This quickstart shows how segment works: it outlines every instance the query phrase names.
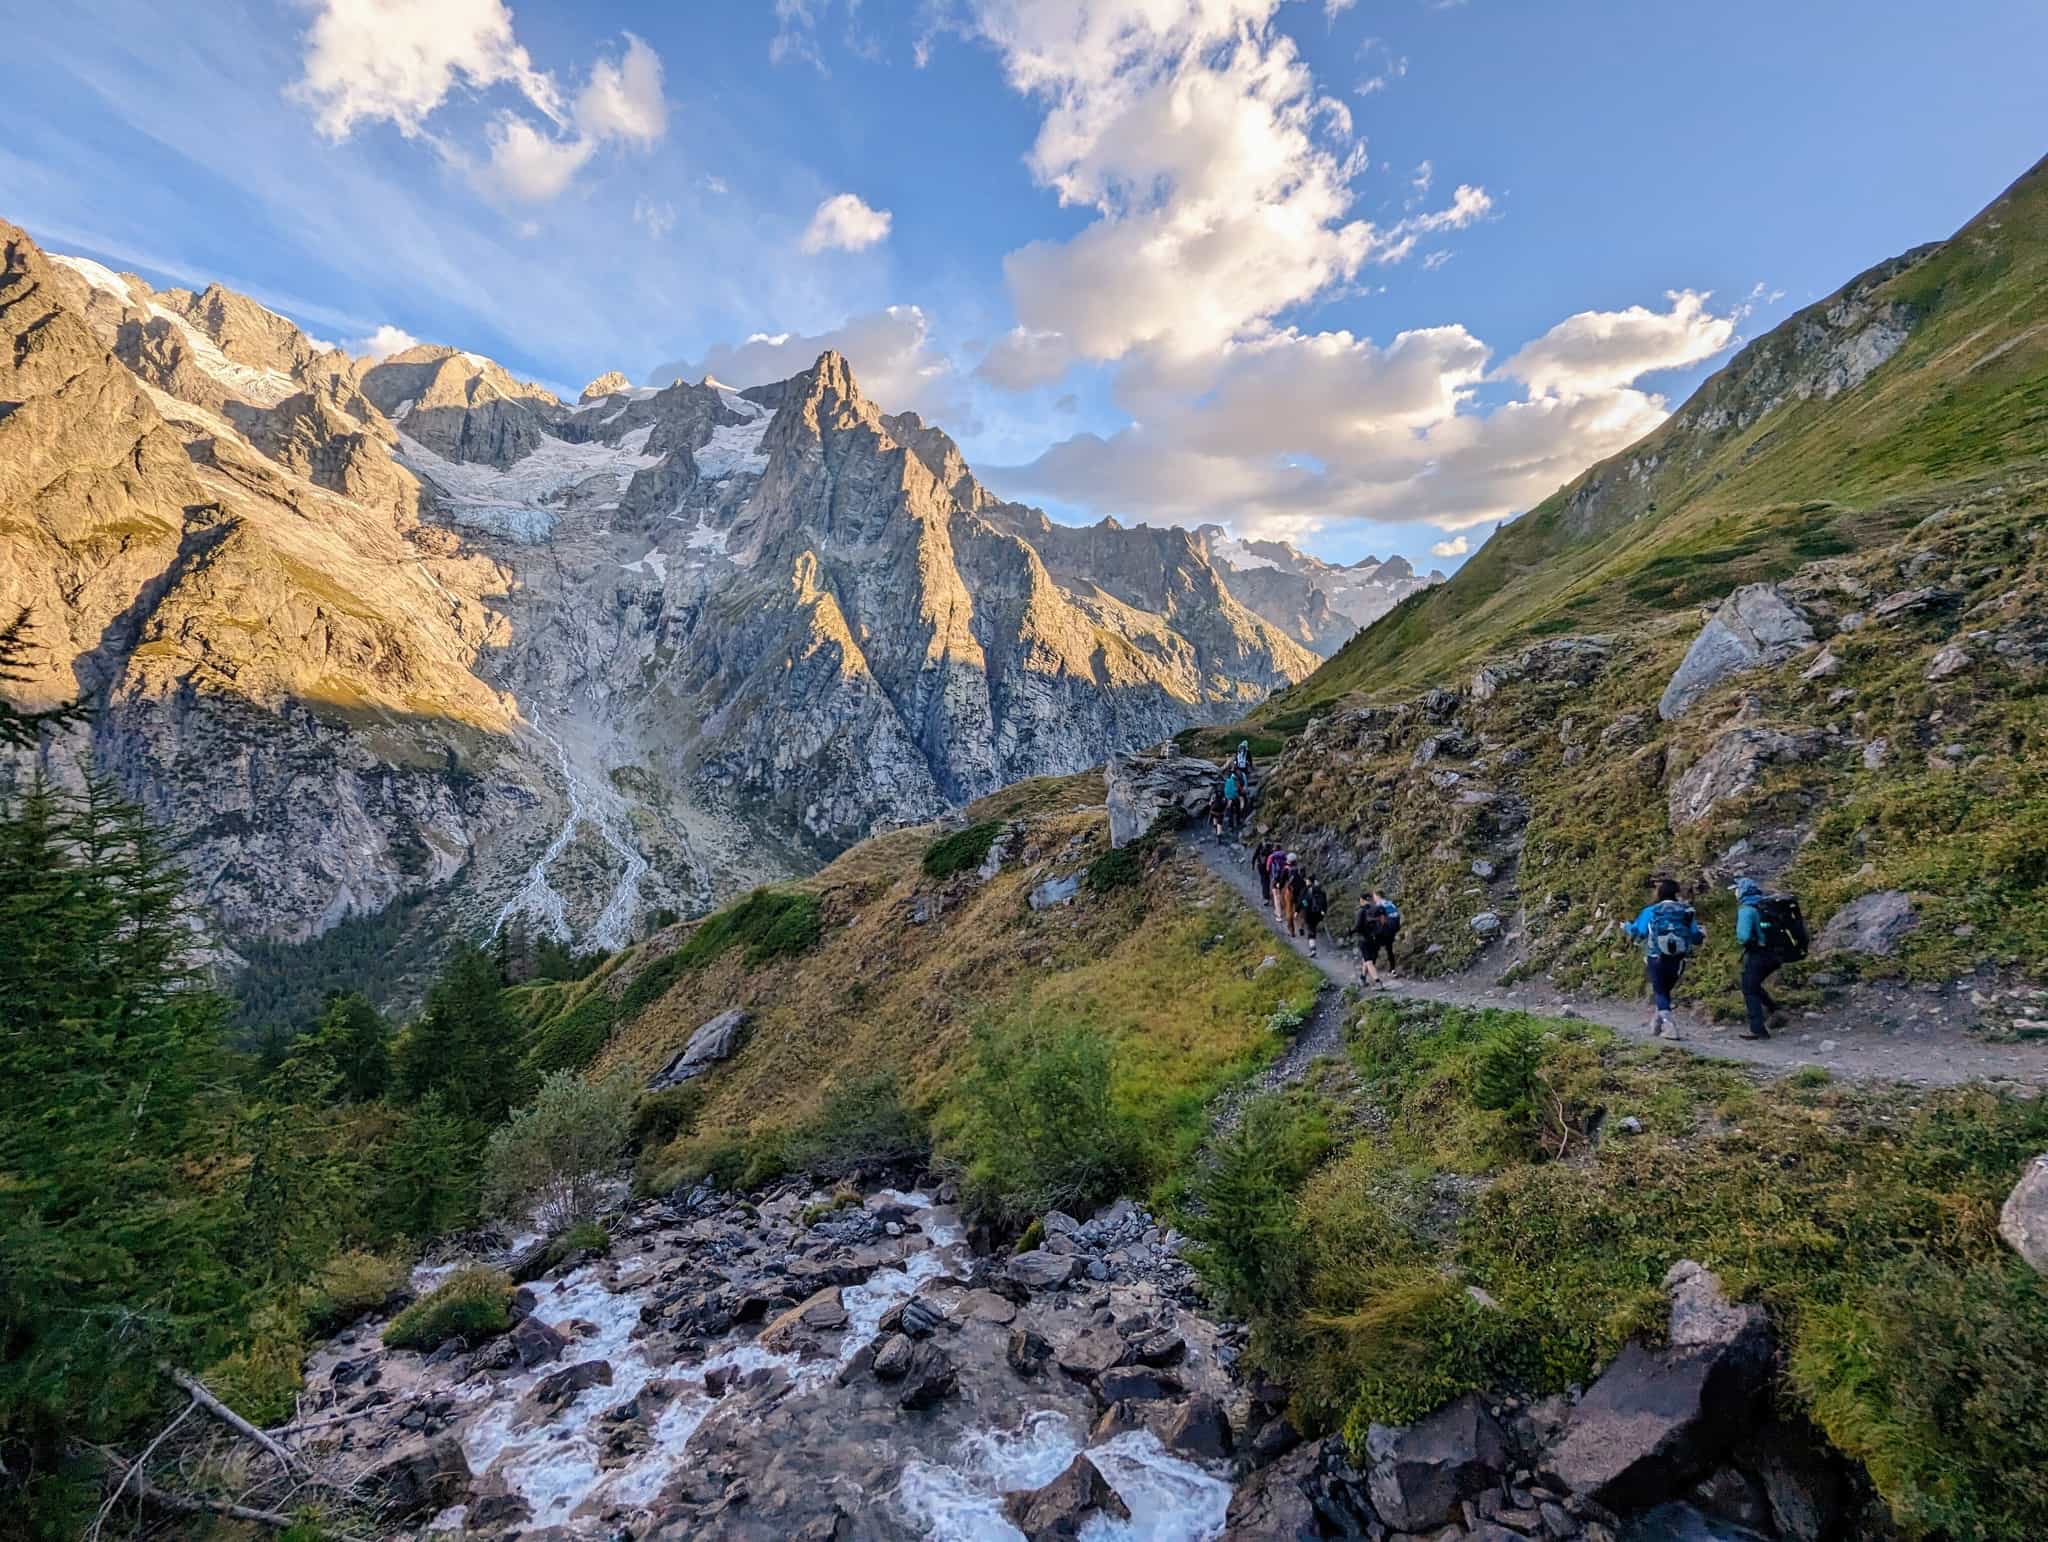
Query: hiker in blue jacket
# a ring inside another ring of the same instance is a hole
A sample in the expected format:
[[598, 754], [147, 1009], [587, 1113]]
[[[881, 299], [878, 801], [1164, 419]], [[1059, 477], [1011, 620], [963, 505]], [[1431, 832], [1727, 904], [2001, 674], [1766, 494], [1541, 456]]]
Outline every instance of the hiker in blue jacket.
[[1668, 878], [1658, 880], [1655, 899], [1624, 929], [1646, 947], [1646, 972], [1653, 996], [1654, 1014], [1650, 1026], [1653, 1037], [1667, 1036], [1675, 1042], [1682, 1038], [1673, 1013], [1672, 996], [1692, 953], [1705, 943], [1706, 934], [1692, 906], [1679, 899], [1679, 884]]

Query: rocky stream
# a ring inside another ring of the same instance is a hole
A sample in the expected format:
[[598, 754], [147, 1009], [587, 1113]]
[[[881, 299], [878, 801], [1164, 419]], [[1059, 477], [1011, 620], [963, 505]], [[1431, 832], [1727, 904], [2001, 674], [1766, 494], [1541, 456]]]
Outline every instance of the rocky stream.
[[347, 1329], [309, 1361], [299, 1416], [279, 1436], [371, 1507], [386, 1537], [604, 1539], [1075, 1539], [1089, 1542], [1330, 1537], [1662, 1542], [1836, 1535], [1838, 1482], [1828, 1463], [1771, 1430], [1762, 1398], [1770, 1345], [1761, 1309], [1729, 1305], [1712, 1276], [1690, 1264], [1673, 1269], [1670, 1343], [1629, 1349], [1578, 1399], [1463, 1398], [1411, 1427], [1373, 1429], [1362, 1471], [1339, 1439], [1304, 1442], [1286, 1421], [1285, 1390], [1238, 1373], [1241, 1330], [1205, 1314], [1177, 1235], [1126, 1201], [1082, 1222], [1054, 1212], [1035, 1250], [977, 1252], [945, 1183], [923, 1189], [825, 1193], [792, 1183], [749, 1198], [699, 1189], [619, 1209], [606, 1255], [572, 1255], [543, 1270], [539, 1239], [483, 1232], [417, 1269], [412, 1291], [425, 1293], [463, 1264], [493, 1263], [520, 1280], [510, 1332], [419, 1353], [381, 1343], [398, 1299]]

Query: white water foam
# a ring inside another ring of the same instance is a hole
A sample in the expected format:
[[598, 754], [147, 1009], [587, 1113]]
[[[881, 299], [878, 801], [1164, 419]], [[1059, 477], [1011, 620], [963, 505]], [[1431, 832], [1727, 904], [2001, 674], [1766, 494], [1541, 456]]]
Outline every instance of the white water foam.
[[[1054, 1479], [1085, 1449], [1066, 1417], [1052, 1410], [1032, 1414], [1019, 1428], [972, 1431], [955, 1444], [950, 1464], [907, 1463], [895, 1497], [906, 1518], [935, 1542], [1016, 1542], [1021, 1535], [1003, 1513], [1003, 1496], [1040, 1487]], [[1201, 1542], [1222, 1533], [1233, 1488], [1227, 1481], [1168, 1453], [1150, 1431], [1125, 1432], [1086, 1453], [1132, 1513], [1128, 1522], [1098, 1515], [1082, 1526], [1082, 1542]]]

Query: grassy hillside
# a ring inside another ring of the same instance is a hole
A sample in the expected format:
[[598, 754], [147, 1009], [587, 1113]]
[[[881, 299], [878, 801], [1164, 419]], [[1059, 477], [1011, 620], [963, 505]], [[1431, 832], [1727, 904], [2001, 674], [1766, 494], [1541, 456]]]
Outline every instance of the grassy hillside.
[[[942, 1142], [962, 1119], [957, 1092], [975, 1066], [977, 1029], [1003, 1040], [1074, 1028], [1101, 1038], [1114, 1056], [1114, 1104], [1142, 1133], [1146, 1175], [1168, 1180], [1203, 1131], [1202, 1105], [1215, 1090], [1270, 1058], [1285, 1040], [1269, 1023], [1312, 1000], [1316, 976], [1266, 934], [1199, 865], [1162, 842], [1110, 853], [1097, 775], [1020, 784], [971, 807], [966, 841], [928, 828], [890, 833], [861, 844], [809, 880], [753, 895], [701, 922], [674, 928], [619, 956], [587, 980], [517, 990], [535, 1069], [578, 1065], [648, 1079], [713, 1015], [740, 1006], [752, 1017], [746, 1047], [696, 1086], [673, 1142], [642, 1159], [646, 1181], [662, 1185], [711, 1169], [730, 1179], [777, 1164], [779, 1145], [883, 1099], [936, 1126]], [[1033, 911], [1027, 895], [1044, 880], [1079, 877], [1072, 901]], [[1001, 835], [1009, 852], [994, 879], [979, 878], [979, 846]]]
[[[1484, 654], [1550, 634], [1619, 630], [1714, 599], [1743, 583], [1782, 577], [1812, 559], [1868, 548], [1894, 537], [1916, 516], [2031, 464], [2038, 468], [2048, 443], [2048, 162], [2041, 163], [1949, 241], [1885, 262], [1747, 346], [1657, 431], [1579, 478], [1494, 535], [1448, 583], [1414, 596], [1358, 636], [1309, 680], [1276, 696], [1266, 715], [1283, 716], [1357, 692], [1392, 693], [1448, 680]], [[1841, 388], [1903, 328], [1903, 345], [1858, 383]]]

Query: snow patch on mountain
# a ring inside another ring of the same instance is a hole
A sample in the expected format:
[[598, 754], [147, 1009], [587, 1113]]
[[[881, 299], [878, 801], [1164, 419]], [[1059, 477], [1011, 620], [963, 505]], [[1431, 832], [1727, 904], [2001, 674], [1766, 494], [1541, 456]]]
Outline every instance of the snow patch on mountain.
[[453, 463], [401, 431], [399, 458], [412, 472], [430, 482], [442, 496], [442, 511], [454, 522], [530, 543], [546, 539], [553, 530], [558, 511], [593, 479], [609, 477], [611, 489], [622, 493], [636, 472], [662, 463], [662, 455], [644, 453], [653, 426], [631, 431], [616, 445], [594, 442], [575, 443], [546, 436], [541, 446], [504, 471], [483, 462]]

